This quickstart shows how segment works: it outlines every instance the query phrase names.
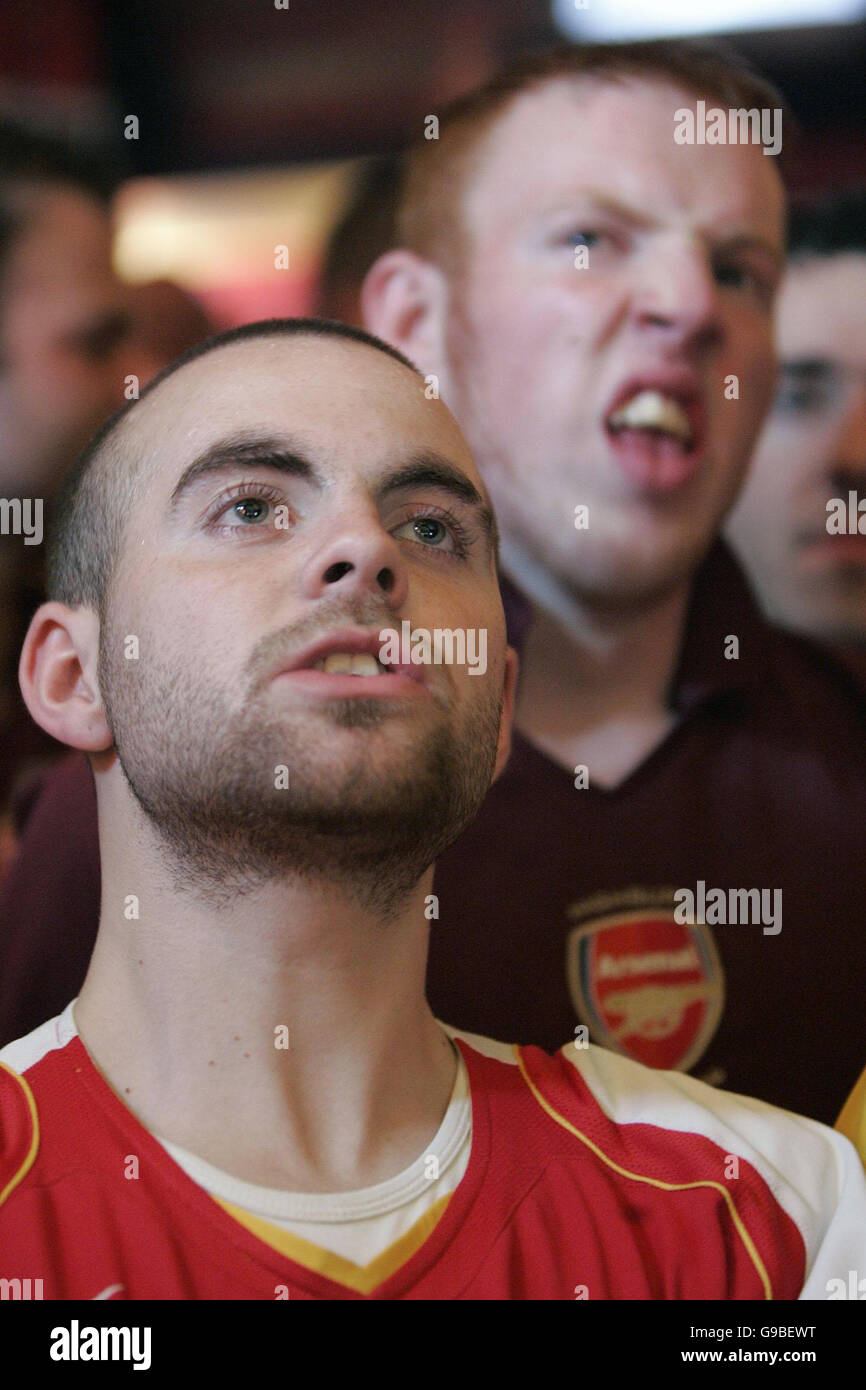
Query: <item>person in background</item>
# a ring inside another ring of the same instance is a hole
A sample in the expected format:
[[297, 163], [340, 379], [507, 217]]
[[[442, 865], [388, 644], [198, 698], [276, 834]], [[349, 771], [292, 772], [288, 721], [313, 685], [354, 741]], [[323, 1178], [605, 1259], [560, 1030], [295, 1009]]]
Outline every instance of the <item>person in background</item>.
[[794, 211], [789, 230], [789, 263], [777, 305], [777, 345], [781, 360], [780, 384], [741, 494], [729, 519], [727, 533], [750, 577], [767, 616], [788, 628], [827, 642], [866, 647], [866, 188], [840, 193]]
[[319, 316], [341, 321], [351, 326], [362, 326], [361, 293], [365, 276], [372, 263], [394, 243], [396, 217], [400, 180], [400, 163], [395, 157], [385, 156], [370, 160], [361, 170], [353, 192], [327, 243], [317, 284], [316, 312]]
[[0, 865], [11, 853], [12, 833], [9, 805], [15, 791], [57, 746], [37, 734], [20, 701], [15, 670], [26, 619], [42, 588], [42, 548], [34, 522], [41, 507], [41, 531], [46, 528], [52, 500], [66, 467], [103, 419], [123, 402], [123, 348], [128, 341], [132, 322], [126, 289], [113, 270], [109, 206], [117, 175], [105, 159], [74, 143], [9, 116], [0, 116], [0, 493], [5, 503], [30, 507], [31, 540], [10, 531], [0, 536], [0, 808]]
[[132, 336], [125, 353], [125, 362], [143, 386], [172, 361], [215, 332], [217, 328], [196, 296], [176, 282], [163, 279], [138, 284], [130, 288], [130, 304], [132, 316]]
[[776, 383], [772, 308], [783, 268], [787, 214], [778, 161], [756, 142], [702, 143], [687, 132], [701, 111], [767, 110], [776, 114], [783, 159], [792, 133], [783, 100], [750, 72], [700, 45], [661, 44], [582, 47], [516, 65], [438, 116], [438, 140], [419, 138], [409, 156], [398, 218], [398, 245], [372, 267], [363, 294], [366, 325], [415, 361], [457, 416], [494, 500], [503, 534], [506, 603], [521, 661], [513, 755], [476, 821], [436, 866], [439, 918], [433, 923], [428, 988], [437, 1013], [481, 1034], [512, 1033], [548, 1047], [569, 1030], [656, 1067], [679, 1069], [833, 1123], [863, 1064], [866, 1040], [859, 979], [866, 970], [861, 904], [866, 896], [866, 697], [846, 662], [765, 622], [720, 531], [740, 489]]
[[4, 446], [0, 458], [0, 487], [4, 495], [52, 496], [66, 468], [100, 423], [124, 401], [120, 357], [132, 326], [128, 291], [113, 270], [110, 200], [117, 181], [113, 169], [94, 155], [62, 139], [7, 118], [0, 118], [0, 429]]

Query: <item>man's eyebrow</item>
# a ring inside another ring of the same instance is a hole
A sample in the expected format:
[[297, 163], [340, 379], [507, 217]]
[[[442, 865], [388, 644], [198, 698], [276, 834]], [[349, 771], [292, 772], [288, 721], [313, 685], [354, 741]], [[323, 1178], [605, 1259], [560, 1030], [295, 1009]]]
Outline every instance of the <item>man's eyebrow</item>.
[[423, 450], [402, 464], [381, 483], [378, 489], [379, 498], [383, 499], [396, 492], [416, 488], [433, 487], [453, 496], [475, 509], [494, 557], [498, 555], [499, 538], [497, 525], [492, 506], [465, 474], [443, 456], [431, 450]]
[[597, 189], [585, 187], [574, 189], [571, 193], [560, 195], [556, 200], [542, 207], [541, 216], [545, 218], [558, 215], [591, 216], [595, 213], [616, 217], [640, 226], [650, 227], [655, 220], [639, 209], [629, 207], [609, 194]]
[[[216, 441], [187, 466], [176, 483], [170, 499], [170, 508], [174, 509], [188, 490], [201, 478], [242, 468], [271, 468], [323, 488], [327, 482], [301, 448], [284, 439], [244, 435]], [[463, 472], [443, 456], [432, 450], [422, 450], [400, 465], [381, 482], [377, 490], [380, 501], [396, 492], [414, 488], [433, 487], [450, 494], [475, 509], [494, 557], [498, 557], [499, 539], [495, 515], [489, 501]]]
[[[657, 225], [657, 219], [638, 208], [629, 206], [602, 190], [594, 188], [575, 189], [572, 196], [560, 199], [543, 210], [543, 216], [548, 217], [559, 214], [590, 217], [595, 213], [611, 216], [643, 229], [650, 229]], [[783, 249], [758, 233], [743, 232], [734, 234], [729, 237], [723, 235], [714, 243], [717, 250], [755, 249], [762, 250], [780, 265], [784, 264], [785, 256]]]
[[175, 508], [183, 496], [200, 478], [240, 468], [267, 467], [324, 487], [324, 480], [303, 452], [285, 441], [271, 437], [243, 435], [217, 441], [191, 462], [183, 472], [173, 490], [169, 507]]

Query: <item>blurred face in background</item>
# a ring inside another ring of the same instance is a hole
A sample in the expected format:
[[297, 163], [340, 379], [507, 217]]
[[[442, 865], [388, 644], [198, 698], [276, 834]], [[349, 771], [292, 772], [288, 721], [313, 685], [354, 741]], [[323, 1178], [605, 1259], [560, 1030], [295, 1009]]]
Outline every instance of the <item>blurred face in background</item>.
[[[518, 95], [483, 137], [464, 197], [465, 256], [449, 287], [440, 391], [466, 434], [492, 495], [506, 543], [506, 565], [518, 547], [577, 595], [597, 603], [629, 606], [650, 601], [687, 580], [711, 543], [738, 489], [775, 381], [771, 310], [781, 268], [784, 213], [782, 185], [774, 163], [758, 146], [685, 146], [674, 143], [675, 110], [695, 104], [694, 96], [662, 81], [554, 80]], [[575, 530], [575, 507], [588, 507], [588, 527]], [[725, 398], [726, 379], [737, 378], [738, 398]]]
[[866, 643], [866, 535], [827, 533], [827, 501], [840, 497], [848, 507], [849, 491], [866, 497], [866, 255], [844, 254], [793, 262], [779, 297], [777, 342], [781, 361], [779, 388], [744, 489], [730, 520], [730, 535], [770, 617], [784, 625], [816, 637], [845, 642]]
[[34, 185], [19, 195], [21, 226], [16, 229], [0, 269], [0, 484], [7, 495], [50, 496], [75, 455], [105, 418], [124, 401], [124, 364], [121, 357], [129, 326], [125, 291], [112, 270], [110, 222], [101, 204], [71, 186]]

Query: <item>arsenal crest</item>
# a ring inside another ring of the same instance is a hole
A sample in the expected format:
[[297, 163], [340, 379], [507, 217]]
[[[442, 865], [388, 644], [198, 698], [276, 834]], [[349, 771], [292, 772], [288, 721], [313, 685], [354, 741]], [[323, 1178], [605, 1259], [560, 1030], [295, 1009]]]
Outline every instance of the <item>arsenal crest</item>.
[[704, 923], [680, 924], [674, 918], [674, 890], [633, 890], [598, 896], [570, 907], [568, 915], [575, 924], [567, 938], [567, 973], [572, 1002], [595, 1042], [655, 1068], [687, 1071], [699, 1060], [714, 1035], [723, 1011], [724, 983], [722, 967], [711, 931]]

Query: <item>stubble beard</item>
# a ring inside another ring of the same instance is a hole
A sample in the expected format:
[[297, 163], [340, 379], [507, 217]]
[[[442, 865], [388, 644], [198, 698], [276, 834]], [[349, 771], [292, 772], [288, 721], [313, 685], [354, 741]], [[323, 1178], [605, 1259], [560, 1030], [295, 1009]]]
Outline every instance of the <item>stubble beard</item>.
[[[490, 686], [461, 722], [446, 712], [420, 732], [378, 698], [330, 700], [326, 708], [276, 716], [264, 689], [240, 706], [225, 697], [223, 689], [187, 664], [174, 669], [162, 661], [125, 661], [120, 630], [106, 622], [100, 637], [99, 682], [120, 765], [131, 793], [153, 831], [175, 893], [190, 893], [218, 907], [270, 883], [291, 879], [335, 887], [384, 920], [393, 918], [426, 869], [475, 817], [492, 779], [496, 758], [501, 700], [490, 697]], [[335, 730], [367, 730], [373, 743], [360, 739], [352, 757], [334, 760]], [[399, 719], [405, 732], [388, 734], [387, 725]]]

